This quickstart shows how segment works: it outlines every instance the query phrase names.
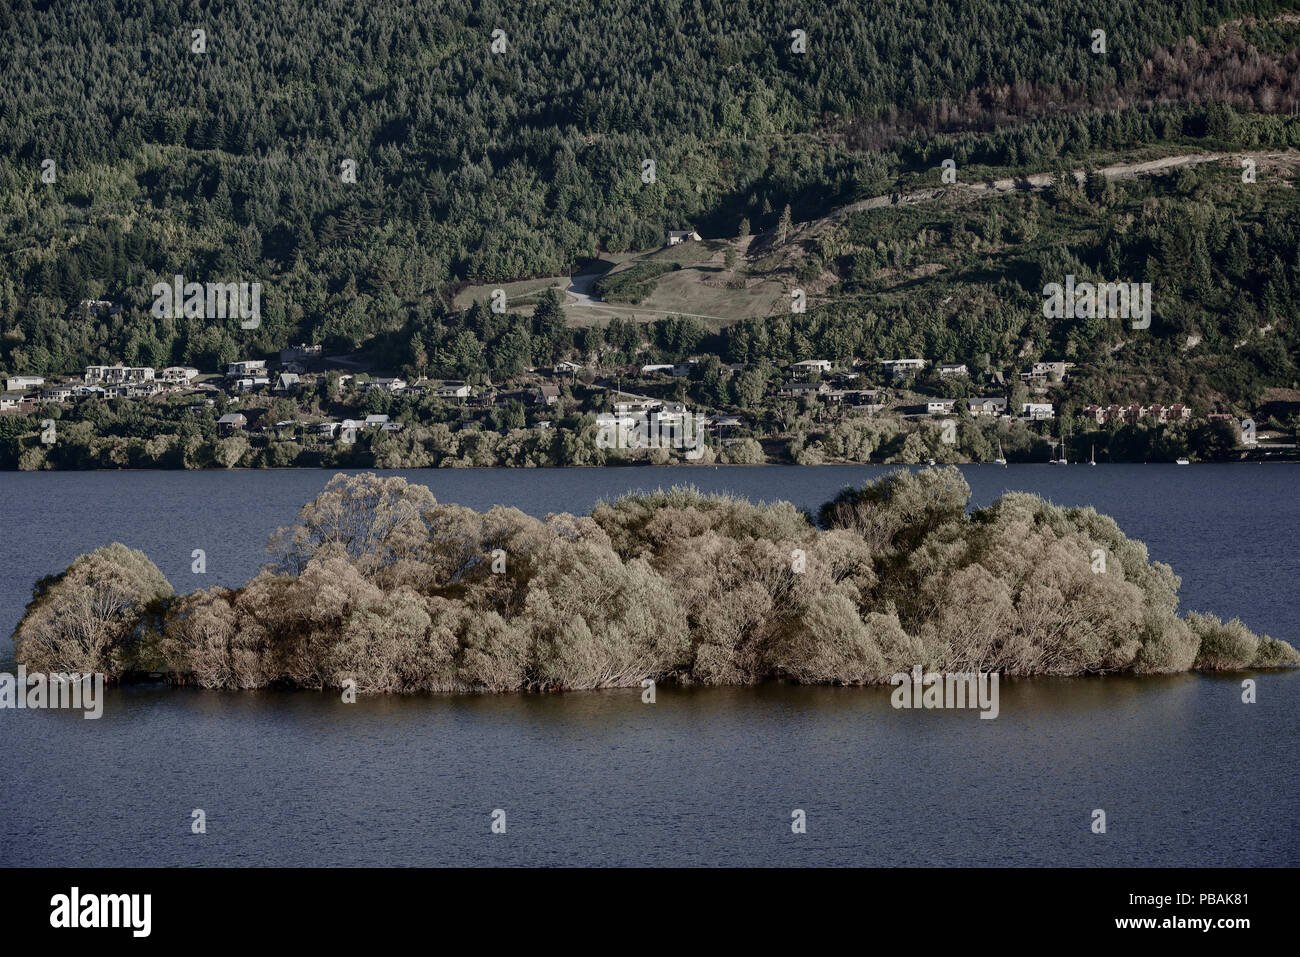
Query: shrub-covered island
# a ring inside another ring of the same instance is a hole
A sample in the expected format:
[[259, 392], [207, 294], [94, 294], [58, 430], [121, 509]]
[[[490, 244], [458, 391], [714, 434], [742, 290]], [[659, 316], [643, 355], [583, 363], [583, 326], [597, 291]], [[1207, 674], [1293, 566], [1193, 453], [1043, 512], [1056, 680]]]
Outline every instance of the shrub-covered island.
[[564, 690], [637, 685], [644, 679], [738, 685], [773, 678], [806, 683], [869, 684], [919, 664], [927, 670], [1035, 675], [1219, 670], [1300, 665], [1294, 647], [1209, 615], [1177, 615], [1178, 576], [1091, 508], [1060, 508], [1030, 494], [1009, 493], [987, 508], [967, 512], [970, 489], [956, 468], [894, 472], [860, 489], [846, 489], [813, 517], [784, 502], [760, 505], [679, 488], [599, 503], [589, 516], [558, 514], [539, 520], [505, 506], [481, 512], [437, 501], [428, 489], [395, 477], [337, 475], [268, 546], [274, 559], [240, 589], [214, 587], [179, 596], [146, 555], [117, 543], [80, 557], [63, 573], [41, 580], [14, 637], [18, 659], [30, 671], [100, 671], [113, 680], [152, 674], [211, 689], [339, 688], [350, 678], [365, 692]]

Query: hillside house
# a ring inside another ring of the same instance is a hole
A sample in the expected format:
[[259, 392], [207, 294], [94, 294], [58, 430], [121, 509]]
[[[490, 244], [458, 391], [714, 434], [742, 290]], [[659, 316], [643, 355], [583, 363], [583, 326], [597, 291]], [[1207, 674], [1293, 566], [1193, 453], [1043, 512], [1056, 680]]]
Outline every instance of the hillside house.
[[392, 394], [397, 394], [405, 390], [408, 384], [405, 380], [395, 377], [382, 377], [372, 379], [363, 386], [364, 390], [367, 391], [374, 389]]
[[113, 384], [133, 383], [153, 381], [155, 377], [155, 370], [150, 367], [128, 367], [121, 365], [112, 366], [87, 366], [83, 378], [86, 384], [102, 383]]
[[280, 363], [302, 362], [306, 360], [322, 358], [322, 346], [318, 344], [310, 344], [302, 343], [280, 350]]
[[218, 433], [224, 435], [229, 435], [235, 432], [244, 430], [247, 425], [247, 417], [241, 413], [227, 413], [219, 418], [217, 422]]
[[873, 413], [881, 411], [884, 407], [886, 396], [885, 390], [873, 389], [844, 390], [844, 404], [849, 407], [859, 412]]
[[918, 358], [906, 358], [891, 360], [881, 360], [881, 364], [892, 379], [897, 379], [912, 375], [922, 370], [926, 364], [926, 360]]
[[313, 423], [309, 428], [309, 433], [318, 438], [333, 438], [337, 436], [340, 428], [340, 422], [326, 421], [325, 422]]
[[662, 400], [645, 398], [632, 400], [621, 400], [614, 403], [615, 414], [624, 415], [642, 412], [649, 412], [662, 406]]
[[1008, 402], [1005, 397], [992, 396], [972, 398], [968, 400], [968, 408], [973, 416], [1001, 417], [1007, 414]]
[[468, 398], [471, 393], [471, 389], [464, 381], [446, 381], [434, 386], [433, 393], [437, 398], [462, 400]]
[[1054, 418], [1054, 406], [1050, 403], [1045, 403], [1025, 402], [1022, 407], [1022, 417], [1032, 421], [1040, 421]]
[[806, 396], [813, 397], [829, 394], [831, 390], [830, 386], [824, 382], [815, 383], [805, 382], [792, 382], [783, 383], [778, 394], [782, 396], [796, 397], [797, 398]]
[[20, 375], [7, 378], [5, 388], [7, 392], [12, 393], [24, 392], [30, 390], [42, 387], [45, 381], [43, 377], [39, 376]]
[[795, 374], [810, 375], [814, 373], [821, 374], [826, 374], [830, 372], [832, 363], [828, 360], [814, 359], [793, 362], [792, 369]]
[[266, 373], [266, 360], [244, 360], [227, 364], [225, 375], [229, 378], [236, 378]]
[[961, 364], [943, 363], [938, 366], [939, 375], [941, 379], [957, 377], [969, 377], [969, 371], [966, 364]]
[[1020, 378], [1024, 381], [1042, 381], [1065, 382], [1068, 370], [1074, 363], [1050, 361], [1034, 363], [1028, 371], [1020, 373]]
[[536, 404], [549, 406], [554, 404], [560, 398], [560, 391], [558, 386], [552, 385], [541, 385], [534, 395], [533, 401]]
[[695, 242], [702, 241], [700, 234], [692, 229], [681, 231], [668, 231], [665, 246], [670, 247], [686, 242]]

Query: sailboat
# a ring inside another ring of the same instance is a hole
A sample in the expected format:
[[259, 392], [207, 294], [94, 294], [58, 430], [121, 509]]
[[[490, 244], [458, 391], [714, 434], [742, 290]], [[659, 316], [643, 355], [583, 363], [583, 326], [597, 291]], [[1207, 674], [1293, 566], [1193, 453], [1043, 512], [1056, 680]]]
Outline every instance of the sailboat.
[[998, 444], [998, 457], [994, 460], [994, 464], [1001, 465], [1005, 467], [1007, 466], [1007, 461], [1004, 456], [1003, 450], [999, 439]]
[[1051, 464], [1065, 465], [1069, 464], [1067, 457], [1064, 441], [1063, 440], [1058, 443], [1053, 443], [1054, 447], [1059, 443], [1061, 447], [1061, 457], [1058, 459], [1053, 459]]
[[1095, 444], [1093, 444], [1091, 452], [1090, 463], [1089, 461], [1090, 466], [1094, 466], [1097, 464], [1095, 460]]

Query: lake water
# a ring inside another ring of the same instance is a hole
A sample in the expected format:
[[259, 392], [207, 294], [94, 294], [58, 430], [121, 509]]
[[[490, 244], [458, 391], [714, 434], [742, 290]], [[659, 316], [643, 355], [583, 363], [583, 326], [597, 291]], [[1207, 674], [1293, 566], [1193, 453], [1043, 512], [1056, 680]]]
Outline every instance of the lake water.
[[[79, 713], [0, 711], [0, 865], [616, 864], [897, 865], [1294, 865], [1300, 862], [1300, 775], [1293, 755], [1300, 730], [1300, 672], [1257, 674], [1259, 703], [1240, 703], [1241, 675], [1004, 681], [998, 720], [980, 720], [975, 712], [895, 711], [888, 690], [790, 687], [659, 689], [655, 705], [642, 704], [639, 689], [567, 694], [363, 699], [353, 706], [315, 693], [214, 693], [147, 686], [110, 690], [103, 719], [85, 722]], [[325, 485], [330, 471], [0, 473], [0, 625], [11, 634], [36, 579], [113, 540], [146, 551], [179, 590], [245, 581], [265, 558], [265, 538]], [[1300, 470], [1287, 465], [963, 468], [979, 506], [1008, 490], [1035, 491], [1061, 505], [1095, 505], [1182, 575], [1182, 607], [1240, 617], [1253, 628], [1296, 643], [1295, 586], [1300, 568]], [[529, 512], [585, 511], [599, 498], [679, 483], [814, 508], [839, 490], [885, 471], [863, 467], [674, 469], [403, 471], [444, 500], [479, 508], [508, 503]], [[506, 834], [491, 834], [490, 815], [498, 807], [506, 812]], [[207, 574], [191, 574], [191, 551], [206, 551]], [[807, 834], [791, 833], [791, 811], [806, 811]], [[0, 670], [12, 670], [12, 643], [0, 639]], [[1092, 810], [1106, 810], [1107, 833], [1091, 833]], [[206, 812], [207, 834], [191, 834], [191, 812]]]

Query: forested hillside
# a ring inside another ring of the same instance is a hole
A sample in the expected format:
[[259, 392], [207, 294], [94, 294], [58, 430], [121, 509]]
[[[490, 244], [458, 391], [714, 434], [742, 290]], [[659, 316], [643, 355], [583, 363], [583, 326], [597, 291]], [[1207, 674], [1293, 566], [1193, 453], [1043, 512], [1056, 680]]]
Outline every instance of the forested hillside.
[[[796, 222], [928, 174], [941, 154], [973, 166], [1035, 170], [1086, 158], [1103, 149], [1192, 140], [1222, 147], [1296, 146], [1300, 138], [1285, 118], [1300, 102], [1294, 23], [1276, 16], [1288, 3], [1199, 0], [1172, 5], [1126, 0], [987, 0], [965, 5], [919, 0], [883, 4], [751, 2], [466, 3], [462, 2], [320, 3], [20, 2], [0, 6], [0, 367], [39, 374], [75, 372], [86, 362], [215, 365], [305, 339], [349, 349], [387, 334], [410, 346], [401, 358], [419, 371], [455, 375], [457, 365], [492, 365], [482, 336], [445, 305], [459, 283], [562, 273], [589, 255], [658, 245], [664, 230], [692, 225], [715, 237], [771, 229], [788, 205]], [[150, 316], [151, 284], [177, 274], [199, 281], [259, 281], [265, 286], [262, 326]], [[561, 326], [520, 326], [511, 363], [541, 360], [572, 346]], [[76, 305], [89, 297], [123, 305], [112, 317], [87, 317]], [[1093, 52], [1095, 29], [1105, 29], [1105, 53]], [[655, 182], [642, 182], [646, 158], [655, 160]], [[347, 160], [355, 161], [355, 183], [341, 175]]]

